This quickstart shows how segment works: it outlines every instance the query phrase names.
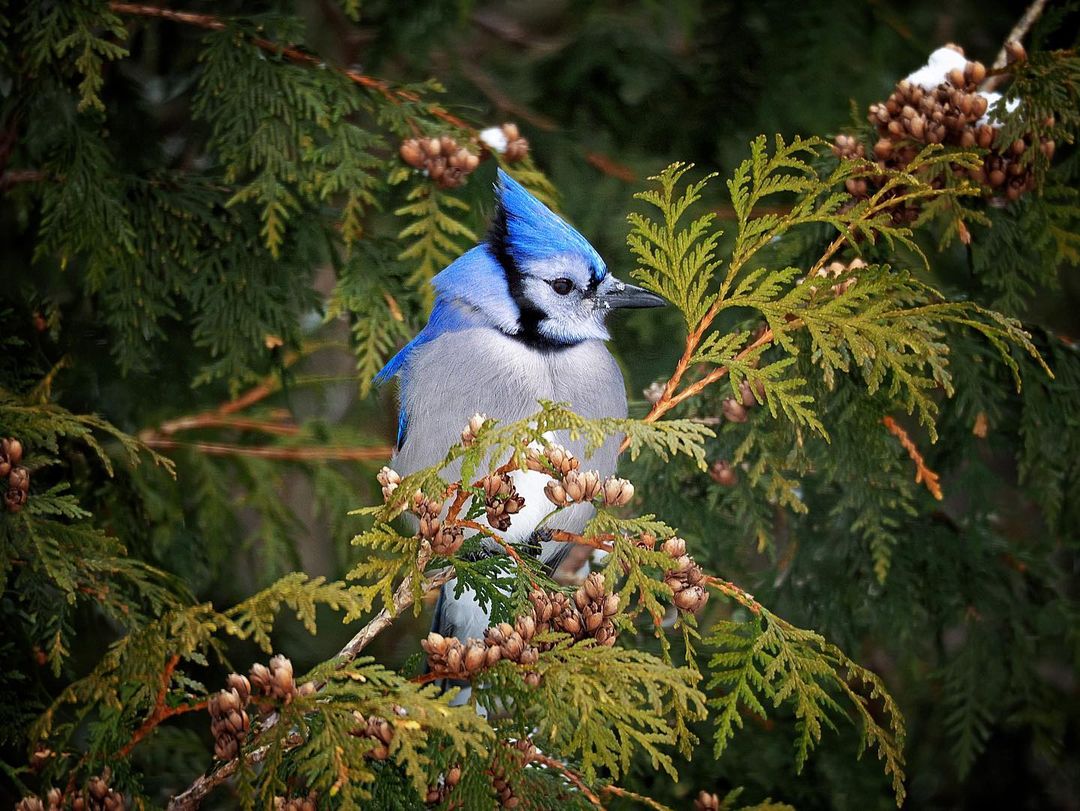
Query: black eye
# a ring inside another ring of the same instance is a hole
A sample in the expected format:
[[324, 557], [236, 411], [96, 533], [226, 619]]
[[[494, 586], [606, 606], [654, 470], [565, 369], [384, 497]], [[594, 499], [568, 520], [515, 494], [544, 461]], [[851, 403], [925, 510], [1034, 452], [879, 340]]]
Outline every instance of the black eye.
[[559, 278], [549, 282], [555, 292], [560, 295], [567, 295], [574, 289], [574, 285], [573, 281], [567, 278]]

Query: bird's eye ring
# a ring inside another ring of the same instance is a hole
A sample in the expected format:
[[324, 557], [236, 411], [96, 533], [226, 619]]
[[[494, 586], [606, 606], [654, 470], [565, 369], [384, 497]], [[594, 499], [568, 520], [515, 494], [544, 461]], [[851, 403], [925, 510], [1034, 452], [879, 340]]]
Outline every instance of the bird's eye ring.
[[572, 280], [567, 278], [557, 278], [549, 282], [555, 292], [560, 295], [568, 295], [574, 288], [574, 284]]

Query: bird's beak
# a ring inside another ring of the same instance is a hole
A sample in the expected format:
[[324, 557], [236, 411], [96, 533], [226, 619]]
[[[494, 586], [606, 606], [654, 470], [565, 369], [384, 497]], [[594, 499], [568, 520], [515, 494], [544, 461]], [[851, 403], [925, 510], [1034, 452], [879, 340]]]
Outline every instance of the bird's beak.
[[612, 278], [611, 286], [601, 294], [603, 305], [612, 309], [623, 308], [653, 308], [667, 305], [667, 300], [640, 287]]

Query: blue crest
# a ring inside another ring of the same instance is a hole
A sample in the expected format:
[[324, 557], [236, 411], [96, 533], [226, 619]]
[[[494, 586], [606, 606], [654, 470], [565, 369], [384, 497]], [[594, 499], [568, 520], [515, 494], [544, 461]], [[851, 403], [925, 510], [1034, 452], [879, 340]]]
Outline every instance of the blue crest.
[[507, 251], [516, 264], [520, 265], [561, 255], [569, 254], [581, 256], [588, 266], [594, 282], [599, 283], [607, 274], [606, 264], [588, 241], [575, 229], [541, 202], [523, 186], [500, 168], [498, 172], [496, 185], [497, 209], [493, 226], [495, 230], [504, 229], [504, 234], [500, 235]]

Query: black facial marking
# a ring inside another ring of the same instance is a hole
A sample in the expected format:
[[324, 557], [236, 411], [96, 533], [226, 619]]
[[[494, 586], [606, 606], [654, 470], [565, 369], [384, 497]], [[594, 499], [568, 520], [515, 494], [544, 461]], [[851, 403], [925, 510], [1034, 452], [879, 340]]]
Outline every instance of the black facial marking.
[[554, 341], [539, 331], [539, 325], [548, 315], [526, 297], [524, 291], [524, 276], [509, 249], [509, 238], [506, 212], [500, 201], [496, 207], [486, 239], [487, 245], [493, 256], [502, 268], [507, 281], [509, 292], [519, 311], [518, 332], [510, 336], [531, 348], [548, 351], [559, 350], [571, 347], [579, 342], [563, 343]]

